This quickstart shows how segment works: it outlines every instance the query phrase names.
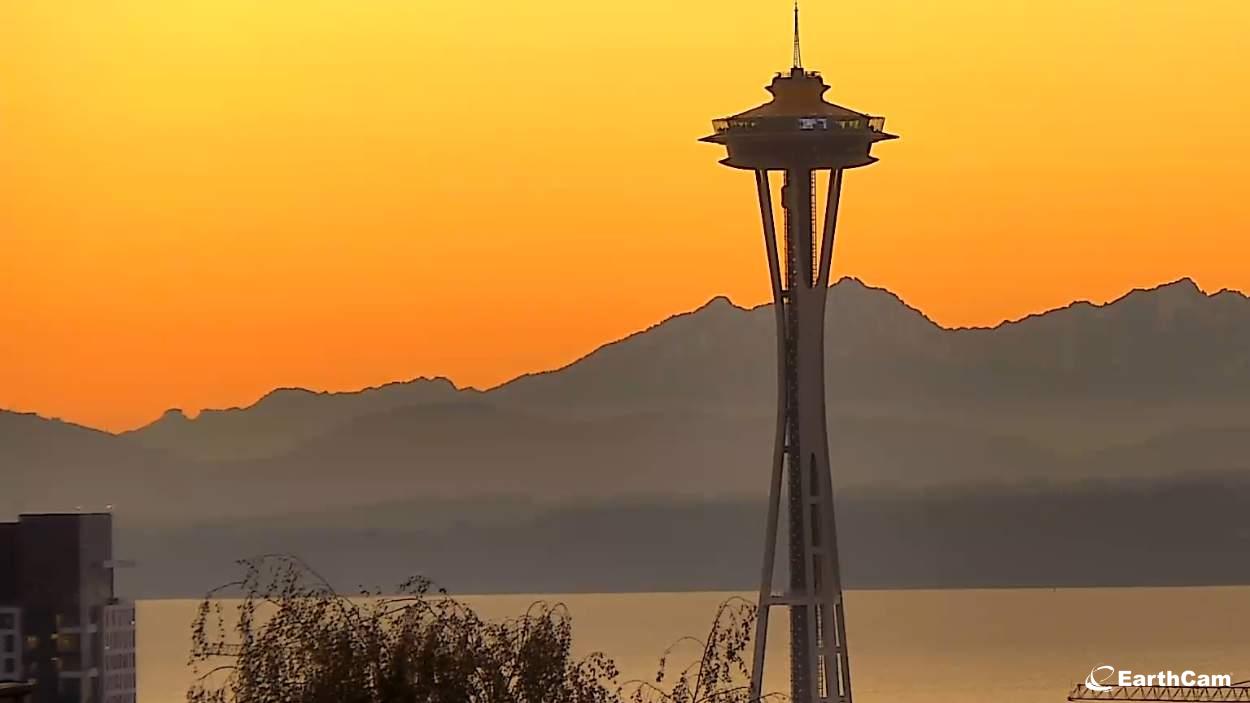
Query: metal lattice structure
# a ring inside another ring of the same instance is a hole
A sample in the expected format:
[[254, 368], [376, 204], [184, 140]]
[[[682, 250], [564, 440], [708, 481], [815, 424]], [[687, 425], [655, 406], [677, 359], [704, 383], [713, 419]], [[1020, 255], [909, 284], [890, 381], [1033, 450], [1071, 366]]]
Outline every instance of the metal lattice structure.
[[[760, 700], [769, 617], [773, 607], [789, 608], [791, 700], [795, 703], [851, 703], [851, 686], [826, 428], [824, 368], [825, 313], [843, 171], [876, 162], [869, 152], [875, 142], [896, 138], [884, 132], [884, 120], [824, 101], [828, 87], [818, 73], [804, 70], [799, 63], [796, 9], [795, 64], [787, 74], [777, 74], [767, 89], [774, 97], [768, 104], [713, 122], [715, 133], [701, 140], [726, 146], [728, 154], [721, 164], [754, 172], [776, 319], [778, 372], [778, 407], [751, 683], [751, 700]], [[774, 591], [774, 574], [783, 491], [787, 510], [788, 577], [784, 591]], [[772, 174], [779, 175], [784, 228], [781, 238], [776, 231]], [[823, 217], [819, 217], [818, 176], [827, 180]]]
[[1250, 703], [1250, 682], [1242, 682], [1226, 686], [1117, 686], [1105, 691], [1091, 690], [1083, 684], [1076, 685], [1067, 697], [1067, 701], [1130, 701], [1153, 702], [1209, 702]]

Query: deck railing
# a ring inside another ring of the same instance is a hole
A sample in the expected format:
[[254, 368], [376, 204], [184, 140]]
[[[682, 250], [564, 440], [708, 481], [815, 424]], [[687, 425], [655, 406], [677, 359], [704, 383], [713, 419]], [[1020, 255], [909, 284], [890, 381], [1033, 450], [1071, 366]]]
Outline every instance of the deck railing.
[[793, 117], [726, 118], [713, 120], [713, 127], [717, 134], [744, 131], [771, 132], [802, 131], [867, 131], [879, 133], [884, 131], [885, 117], [866, 116], [855, 118], [837, 118], [826, 116], [818, 116], [802, 117]]

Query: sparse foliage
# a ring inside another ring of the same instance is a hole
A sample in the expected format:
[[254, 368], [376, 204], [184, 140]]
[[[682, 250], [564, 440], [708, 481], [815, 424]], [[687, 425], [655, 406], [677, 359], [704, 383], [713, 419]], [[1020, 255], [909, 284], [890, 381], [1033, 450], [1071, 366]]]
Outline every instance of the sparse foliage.
[[[751, 699], [749, 685], [750, 663], [747, 657], [755, 624], [756, 606], [740, 598], [731, 598], [720, 604], [706, 641], [687, 636], [670, 646], [661, 657], [654, 683], [637, 681], [628, 682], [625, 687], [627, 698], [631, 703], [756, 703], [760, 700], [785, 700], [782, 694], [765, 694], [759, 699]], [[678, 651], [687, 647], [698, 651], [692, 662], [680, 669], [673, 667], [672, 662]]]
[[[743, 655], [749, 644], [755, 608], [740, 599], [722, 603], [707, 642], [695, 641], [702, 651], [696, 662], [672, 675], [672, 684], [665, 688], [672, 648], [662, 657], [655, 683], [635, 681], [619, 684], [616, 663], [599, 652], [577, 660], [572, 654], [572, 621], [564, 605], [537, 602], [518, 617], [491, 623], [423, 578], [408, 580], [394, 596], [365, 590], [353, 597], [342, 596], [301, 561], [285, 555], [242, 561], [243, 579], [211, 591], [200, 605], [193, 624], [191, 665], [198, 678], [187, 693], [189, 703], [626, 703], [748, 703], [748, 691], [740, 682], [749, 673]], [[222, 599], [239, 597], [237, 604]]]

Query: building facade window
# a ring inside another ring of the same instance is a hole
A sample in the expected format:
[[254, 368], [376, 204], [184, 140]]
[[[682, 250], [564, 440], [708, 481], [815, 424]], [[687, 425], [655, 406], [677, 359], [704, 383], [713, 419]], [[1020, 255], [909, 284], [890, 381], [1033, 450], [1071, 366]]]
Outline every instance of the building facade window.
[[80, 639], [78, 635], [70, 634], [61, 634], [57, 636], [57, 651], [61, 653], [74, 653], [79, 651], [80, 645]]

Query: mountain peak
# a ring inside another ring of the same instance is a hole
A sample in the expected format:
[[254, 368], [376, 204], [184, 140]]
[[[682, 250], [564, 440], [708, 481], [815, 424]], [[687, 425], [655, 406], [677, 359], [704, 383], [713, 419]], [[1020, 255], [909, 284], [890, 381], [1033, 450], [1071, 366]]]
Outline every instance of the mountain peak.
[[1185, 277], [1150, 287], [1135, 288], [1121, 296], [1097, 307], [1107, 308], [1114, 306], [1123, 301], [1134, 299], [1166, 300], [1172, 302], [1196, 302], [1204, 300], [1209, 297], [1197, 284], [1192, 278]]
[[1172, 300], [1199, 300], [1209, 297], [1197, 284], [1194, 280], [1188, 277], [1184, 277], [1155, 287], [1145, 291], [1164, 296]]
[[1121, 298], [1101, 307], [1104, 312], [1110, 314], [1131, 314], [1136, 311], [1155, 316], [1159, 320], [1168, 320], [1203, 313], [1210, 298], [1191, 278], [1186, 277], [1145, 289], [1135, 289]]
[[1159, 285], [1158, 289], [1184, 289], [1193, 292], [1202, 292], [1200, 288], [1192, 278], [1188, 277], [1183, 277], [1173, 281]]
[[733, 303], [727, 295], [719, 295], [710, 299], [704, 304], [687, 314], [692, 314], [707, 310], [722, 311], [736, 310], [740, 311], [745, 309]]

